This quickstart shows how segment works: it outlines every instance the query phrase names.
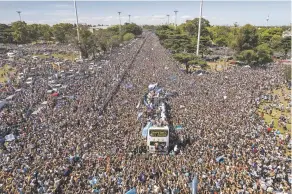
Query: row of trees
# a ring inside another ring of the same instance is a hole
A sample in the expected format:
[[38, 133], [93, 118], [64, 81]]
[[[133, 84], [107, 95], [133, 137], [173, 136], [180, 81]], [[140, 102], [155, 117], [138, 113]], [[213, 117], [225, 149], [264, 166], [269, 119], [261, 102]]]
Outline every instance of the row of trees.
[[[202, 58], [206, 55], [211, 54], [210, 46], [215, 45], [222, 47], [228, 47], [236, 51], [235, 58], [251, 65], [262, 65], [271, 62], [273, 53], [279, 53], [286, 58], [290, 49], [291, 41], [291, 37], [282, 37], [283, 32], [288, 29], [285, 27], [265, 27], [259, 28], [250, 24], [240, 27], [236, 24], [232, 26], [211, 26], [209, 21], [205, 19], [202, 19], [201, 28], [200, 55]], [[190, 63], [194, 63], [194, 54], [196, 50], [199, 18], [192, 19], [194, 20], [189, 20], [175, 28], [171, 26], [164, 25], [157, 28], [156, 32], [162, 44], [173, 53], [175, 53], [174, 57], [179, 56], [179, 60], [184, 62], [185, 64]], [[180, 57], [185, 55], [185, 58]]]
[[80, 36], [80, 42], [77, 41], [77, 36], [76, 25], [71, 24], [67, 23], [62, 23], [56, 24], [52, 26], [40, 24], [27, 24], [24, 22], [19, 21], [13, 23], [10, 25], [0, 24], [0, 43], [14, 43], [23, 44], [35, 42], [40, 40], [47, 41], [53, 41], [63, 43], [69, 43], [77, 45], [80, 49], [83, 56], [86, 58], [90, 55], [94, 55], [98, 53], [105, 52], [109, 49], [113, 47], [118, 46], [121, 42], [130, 40], [142, 34], [142, 28], [134, 23], [126, 23], [121, 26], [121, 32], [118, 25], [109, 27], [110, 28], [95, 30], [91, 31], [88, 25], [83, 25], [79, 26]]
[[96, 56], [96, 54], [104, 53], [110, 50], [114, 47], [118, 46], [124, 41], [128, 41], [142, 34], [142, 28], [139, 26], [133, 23], [129, 24], [130, 23], [125, 23], [125, 25], [121, 26], [121, 33], [118, 25], [112, 26], [106, 29], [102, 29], [96, 30], [92, 32], [89, 31], [87, 26], [84, 26], [80, 27], [80, 43], [75, 42], [75, 44], [79, 45], [80, 51], [81, 49], [82, 56], [86, 58], [90, 55]]

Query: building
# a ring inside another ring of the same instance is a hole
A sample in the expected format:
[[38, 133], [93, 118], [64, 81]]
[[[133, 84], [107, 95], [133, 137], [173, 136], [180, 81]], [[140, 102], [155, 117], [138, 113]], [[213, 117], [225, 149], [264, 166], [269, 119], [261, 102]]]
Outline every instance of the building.
[[101, 25], [99, 26], [95, 26], [89, 27], [89, 30], [92, 32], [97, 31], [95, 30], [106, 29], [111, 26], [107, 25]]

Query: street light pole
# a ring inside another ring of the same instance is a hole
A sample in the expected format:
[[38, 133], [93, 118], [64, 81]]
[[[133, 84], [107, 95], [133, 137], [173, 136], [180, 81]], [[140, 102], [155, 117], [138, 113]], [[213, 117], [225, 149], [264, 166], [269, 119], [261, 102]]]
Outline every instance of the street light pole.
[[131, 21], [130, 19], [131, 15], [127, 15], [129, 16], [129, 25]]
[[171, 15], [167, 15], [168, 19], [168, 26], [169, 24], [169, 16]]
[[266, 19], [267, 25], [268, 28], [269, 16], [269, 14]]
[[196, 54], [198, 57], [199, 53], [199, 48], [200, 40], [201, 26], [202, 13], [203, 1], [204, 0], [201, 0], [200, 7], [200, 14], [199, 21], [198, 32], [197, 47]]
[[177, 26], [177, 12], [179, 11], [175, 10], [174, 13], [175, 11], [175, 30]]
[[118, 12], [119, 16], [119, 23], [120, 23], [119, 28], [120, 34], [121, 32], [121, 20], [120, 16], [121, 12]]
[[21, 16], [21, 11], [15, 11], [17, 12], [19, 16], [19, 20], [22, 21]]
[[[76, 0], [74, 0], [74, 4], [75, 12], [76, 20], [77, 34], [78, 45], [80, 48], [80, 38], [79, 29], [79, 25], [77, 24], [79, 24], [78, 20], [78, 16], [77, 7]], [[82, 59], [82, 55], [80, 50], [80, 59]]]

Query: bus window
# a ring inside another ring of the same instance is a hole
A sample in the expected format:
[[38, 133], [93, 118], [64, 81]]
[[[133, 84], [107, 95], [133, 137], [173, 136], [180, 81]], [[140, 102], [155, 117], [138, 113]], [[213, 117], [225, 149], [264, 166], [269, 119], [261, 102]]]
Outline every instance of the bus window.
[[150, 136], [153, 137], [167, 137], [168, 135], [168, 131], [166, 130], [150, 130], [149, 133]]

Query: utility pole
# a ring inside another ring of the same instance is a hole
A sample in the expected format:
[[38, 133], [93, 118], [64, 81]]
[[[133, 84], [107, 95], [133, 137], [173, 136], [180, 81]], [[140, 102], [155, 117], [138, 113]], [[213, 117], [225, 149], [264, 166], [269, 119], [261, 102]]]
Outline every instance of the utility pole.
[[15, 11], [18, 13], [19, 17], [19, 21], [22, 21], [21, 16], [21, 11]]
[[131, 21], [131, 19], [130, 21], [131, 15], [127, 15], [129, 16], [129, 25]]
[[169, 17], [170, 15], [169, 14], [167, 15], [168, 19], [168, 23], [167, 23], [169, 26]]
[[174, 13], [175, 11], [175, 30], [177, 26], [177, 12], [179, 11], [175, 10]]
[[[79, 29], [78, 14], [76, 0], [74, 0], [74, 5], [75, 11], [76, 21], [77, 35], [78, 45], [80, 48], [80, 38]], [[82, 59], [81, 49], [80, 52], [80, 59]]]
[[200, 7], [200, 15], [199, 20], [198, 33], [197, 46], [196, 55], [199, 56], [199, 51], [200, 39], [201, 25], [202, 14], [203, 0], [201, 0]]
[[121, 20], [120, 16], [121, 12], [118, 12], [119, 16], [119, 22], [120, 26], [119, 24], [119, 30], [121, 34]]

